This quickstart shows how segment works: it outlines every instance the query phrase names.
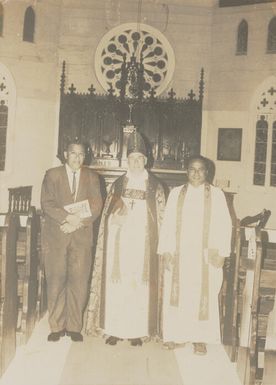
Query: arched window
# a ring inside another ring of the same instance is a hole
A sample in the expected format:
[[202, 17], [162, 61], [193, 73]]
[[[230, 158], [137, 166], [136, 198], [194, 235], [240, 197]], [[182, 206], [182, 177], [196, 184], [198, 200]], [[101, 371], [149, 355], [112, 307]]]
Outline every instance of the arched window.
[[270, 181], [270, 185], [272, 186], [276, 186], [276, 121], [273, 122], [272, 131], [272, 140], [271, 159], [271, 168]]
[[4, 5], [0, 4], [0, 36], [3, 36], [3, 29], [4, 15], [4, 11], [3, 6]]
[[256, 99], [256, 113], [255, 130], [256, 134], [255, 139], [255, 147], [253, 179], [253, 184], [255, 185], [267, 187], [276, 187], [276, 77], [270, 76], [258, 90], [258, 95]]
[[11, 139], [13, 132], [15, 113], [15, 102], [16, 98], [15, 95], [16, 93], [14, 81], [8, 69], [0, 62], [0, 172], [9, 170], [11, 163], [10, 159]]
[[254, 172], [254, 185], [265, 185], [266, 167], [267, 150], [268, 132], [268, 123], [265, 119], [265, 115], [261, 115], [259, 119], [256, 124], [256, 134], [255, 149]]
[[270, 22], [268, 28], [267, 47], [267, 52], [270, 53], [276, 53], [276, 17], [273, 17]]
[[24, 19], [23, 37], [23, 41], [32, 42], [34, 41], [35, 23], [35, 14], [33, 9], [31, 6], [26, 9]]
[[0, 171], [4, 171], [5, 170], [6, 152], [7, 136], [8, 118], [8, 108], [5, 104], [5, 100], [1, 100], [0, 103]]
[[245, 55], [247, 54], [248, 38], [248, 23], [244, 20], [242, 20], [239, 25], [238, 27], [237, 36], [237, 41], [236, 54], [239, 55]]

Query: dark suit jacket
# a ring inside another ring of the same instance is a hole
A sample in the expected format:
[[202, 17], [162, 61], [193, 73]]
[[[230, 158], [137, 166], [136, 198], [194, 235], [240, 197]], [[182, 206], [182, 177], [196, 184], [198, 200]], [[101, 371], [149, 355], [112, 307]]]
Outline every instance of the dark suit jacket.
[[84, 226], [70, 234], [65, 234], [60, 230], [60, 226], [68, 214], [63, 206], [74, 203], [70, 188], [65, 165], [47, 170], [43, 181], [41, 193], [41, 206], [45, 216], [44, 236], [46, 241], [53, 245], [57, 251], [67, 245], [73, 239], [75, 244], [81, 244], [86, 248], [91, 246], [93, 242], [93, 223], [101, 213], [102, 205], [102, 201], [99, 178], [97, 174], [87, 167], [82, 167], [80, 171], [80, 177], [77, 195], [75, 202], [77, 202], [88, 199], [93, 217], [84, 219]]

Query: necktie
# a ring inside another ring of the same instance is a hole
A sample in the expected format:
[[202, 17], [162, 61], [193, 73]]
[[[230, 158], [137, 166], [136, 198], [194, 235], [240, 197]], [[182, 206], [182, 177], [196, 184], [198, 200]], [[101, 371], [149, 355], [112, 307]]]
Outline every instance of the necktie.
[[73, 176], [72, 187], [72, 195], [75, 200], [76, 188], [76, 172], [73, 172]]

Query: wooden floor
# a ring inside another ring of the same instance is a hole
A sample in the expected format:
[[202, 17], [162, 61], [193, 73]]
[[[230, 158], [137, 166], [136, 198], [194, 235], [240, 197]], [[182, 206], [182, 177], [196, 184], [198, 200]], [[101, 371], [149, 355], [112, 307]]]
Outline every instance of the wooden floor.
[[68, 337], [64, 337], [57, 343], [47, 343], [48, 325], [46, 316], [37, 326], [28, 344], [19, 348], [12, 363], [0, 381], [0, 385], [222, 385], [241, 385], [237, 377], [234, 364], [230, 362], [222, 346], [208, 346], [208, 354], [202, 357], [194, 355], [190, 344], [173, 351], [166, 351], [160, 343], [150, 342], [140, 347], [131, 347], [127, 342], [123, 342], [116, 346], [107, 346], [102, 338], [85, 337], [84, 343], [72, 343]]

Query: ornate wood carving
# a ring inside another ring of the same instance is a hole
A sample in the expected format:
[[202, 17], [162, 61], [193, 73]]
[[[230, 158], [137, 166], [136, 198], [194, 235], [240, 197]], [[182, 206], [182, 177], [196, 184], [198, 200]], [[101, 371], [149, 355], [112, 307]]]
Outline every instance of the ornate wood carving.
[[86, 163], [94, 167], [117, 168], [122, 166], [121, 162], [124, 142], [123, 137], [124, 127], [134, 125], [144, 137], [150, 149], [150, 167], [161, 169], [180, 170], [185, 170], [185, 160], [190, 155], [199, 154], [200, 148], [203, 91], [204, 93], [203, 69], [200, 78], [198, 99], [192, 89], [186, 98], [176, 98], [175, 93], [172, 88], [166, 97], [155, 97], [155, 92], [152, 88], [149, 97], [145, 97], [143, 89], [143, 70], [142, 57], [139, 64], [134, 58], [128, 63], [124, 62], [121, 69], [121, 92], [119, 97], [114, 96], [114, 90], [111, 85], [106, 95], [96, 94], [94, 86], [90, 86], [87, 93], [78, 93], [73, 83], [66, 91], [65, 61], [63, 62], [61, 80], [61, 86], [58, 155], [59, 159], [63, 160], [63, 153], [66, 143], [76, 137], [87, 144], [88, 152]]

